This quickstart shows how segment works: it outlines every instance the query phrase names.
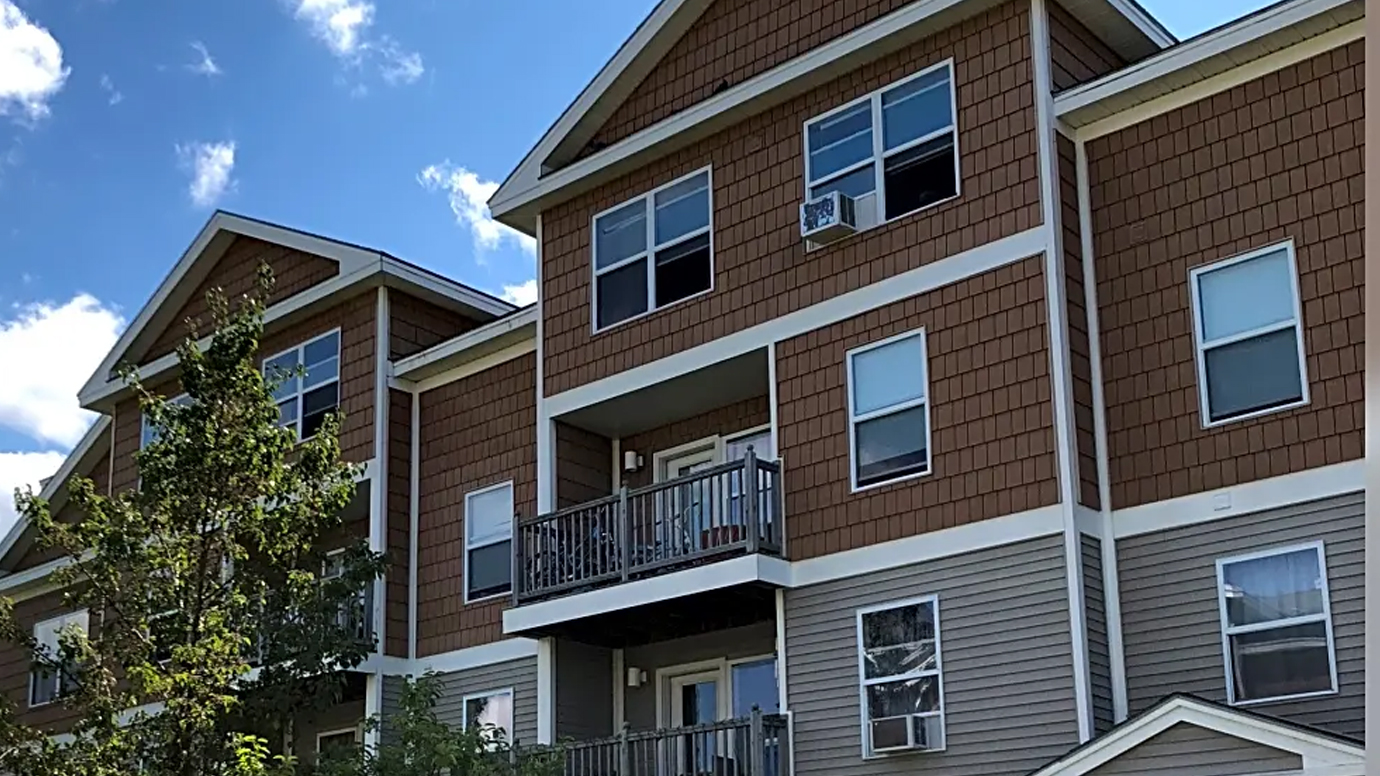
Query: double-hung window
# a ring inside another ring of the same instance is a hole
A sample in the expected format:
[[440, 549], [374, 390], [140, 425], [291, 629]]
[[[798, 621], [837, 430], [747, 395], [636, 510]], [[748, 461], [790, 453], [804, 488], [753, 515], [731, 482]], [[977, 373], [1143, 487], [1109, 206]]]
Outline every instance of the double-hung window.
[[513, 484], [509, 482], [466, 494], [464, 519], [466, 544], [465, 573], [465, 593], [467, 601], [505, 594], [512, 590], [512, 529], [514, 517]]
[[[141, 415], [141, 426], [140, 449], [142, 450], [160, 438], [161, 430], [149, 419], [147, 415]], [[168, 400], [170, 404], [181, 406], [189, 404], [191, 400], [189, 396], [185, 393]]]
[[864, 756], [916, 750], [940, 750], [945, 748], [938, 597], [931, 596], [859, 610], [857, 614], [857, 633]]
[[835, 191], [854, 199], [858, 228], [866, 228], [919, 210], [957, 196], [959, 189], [958, 141], [953, 62], [948, 60], [806, 123], [805, 131], [806, 197], [811, 200]]
[[713, 286], [711, 171], [705, 169], [673, 182], [594, 217], [594, 326], [597, 331], [707, 291]]
[[1280, 700], [1337, 691], [1337, 680], [1324, 548], [1321, 541], [1307, 545], [1218, 560], [1217, 569], [1223, 648], [1229, 701], [1234, 704]]
[[339, 381], [340, 371], [340, 331], [336, 330], [315, 338], [266, 360], [264, 366], [265, 372], [272, 378], [282, 380], [273, 393], [280, 412], [280, 422], [282, 426], [295, 429], [299, 439], [304, 440], [315, 436], [329, 414], [337, 410], [340, 399]]
[[513, 716], [513, 689], [498, 690], [463, 696], [464, 720], [466, 728], [478, 726], [482, 728], [485, 736], [498, 740], [512, 742]]
[[[41, 664], [35, 664], [30, 675], [29, 705], [33, 707], [51, 703], [75, 689], [76, 681], [76, 668], [71, 666], [57, 668]], [[39, 622], [34, 626], [34, 637], [38, 651], [49, 661], [58, 661], [61, 656], [61, 639], [64, 632], [74, 628], [83, 633], [89, 633], [89, 615], [85, 609]]]
[[1194, 313], [1200, 395], [1204, 427], [1307, 404], [1308, 396], [1298, 278], [1293, 245], [1286, 243], [1191, 270], [1190, 282]]
[[847, 355], [849, 423], [852, 483], [854, 490], [926, 474], [931, 472], [929, 406], [927, 384], [927, 353], [925, 333], [923, 329], [850, 351]]

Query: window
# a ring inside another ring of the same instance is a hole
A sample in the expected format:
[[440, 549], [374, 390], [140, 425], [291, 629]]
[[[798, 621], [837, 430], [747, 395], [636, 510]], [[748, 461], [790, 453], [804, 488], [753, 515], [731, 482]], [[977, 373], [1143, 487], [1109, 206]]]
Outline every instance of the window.
[[316, 739], [316, 752], [322, 755], [345, 754], [353, 751], [359, 739], [357, 726], [350, 728], [318, 733]]
[[[273, 393], [278, 404], [281, 426], [295, 429], [299, 439], [309, 439], [317, 433], [328, 415], [339, 407], [340, 333], [336, 330], [308, 341], [304, 344], [266, 360], [264, 366], [265, 374], [284, 380]], [[298, 367], [305, 368], [303, 373], [297, 374]]]
[[708, 168], [671, 183], [594, 217], [594, 326], [597, 331], [710, 290], [713, 276], [711, 198], [712, 184]]
[[847, 356], [852, 480], [854, 490], [927, 474], [931, 471], [929, 408], [927, 396], [927, 353], [924, 329], [850, 351]]
[[[160, 435], [160, 429], [153, 425], [146, 415], [141, 415], [141, 427], [140, 450], [144, 449], [158, 439]], [[190, 403], [190, 397], [185, 393], [168, 400], [171, 404], [180, 406], [185, 405]]]
[[[29, 705], [33, 707], [51, 703], [74, 689], [77, 682], [74, 669], [58, 670], [36, 664], [31, 671]], [[39, 651], [50, 660], [58, 660], [61, 655], [60, 645], [61, 634], [73, 627], [85, 634], [89, 629], [88, 611], [83, 610], [38, 622], [34, 628], [34, 637]]]
[[855, 200], [857, 227], [864, 228], [902, 216], [954, 197], [959, 193], [956, 108], [952, 61], [946, 61], [805, 124], [806, 199], [814, 199], [836, 190]]
[[1292, 242], [1191, 270], [1190, 277], [1198, 352], [1197, 360], [1204, 427], [1307, 404], [1308, 396], [1297, 272]]
[[942, 700], [938, 602], [935, 596], [860, 610], [857, 617], [861, 711], [863, 724], [863, 756], [906, 750], [939, 750], [945, 748]]
[[492, 739], [512, 742], [513, 718], [513, 689], [506, 689], [464, 696], [463, 700], [465, 727], [481, 726]]
[[1217, 566], [1223, 646], [1229, 702], [1252, 703], [1336, 692], [1337, 682], [1324, 550], [1321, 541], [1310, 545], [1219, 560]]
[[505, 594], [511, 590], [512, 573], [511, 564], [511, 541], [514, 515], [513, 484], [509, 482], [467, 494], [465, 498], [465, 532], [466, 542], [465, 587], [467, 601]]

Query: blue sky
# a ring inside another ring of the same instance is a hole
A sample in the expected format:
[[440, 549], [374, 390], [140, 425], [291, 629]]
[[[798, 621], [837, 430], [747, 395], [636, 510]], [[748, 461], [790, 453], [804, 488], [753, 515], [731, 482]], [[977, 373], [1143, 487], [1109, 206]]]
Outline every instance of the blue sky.
[[[0, 381], [0, 530], [6, 521], [11, 487], [51, 473], [91, 419], [76, 406], [74, 393], [217, 206], [381, 249], [485, 289], [526, 300], [534, 270], [530, 244], [489, 221], [482, 202], [651, 9], [655, 0], [502, 0], [0, 0], [0, 359], [8, 372]], [[1181, 38], [1267, 5], [1263, 0], [1143, 0], [1144, 5]]]

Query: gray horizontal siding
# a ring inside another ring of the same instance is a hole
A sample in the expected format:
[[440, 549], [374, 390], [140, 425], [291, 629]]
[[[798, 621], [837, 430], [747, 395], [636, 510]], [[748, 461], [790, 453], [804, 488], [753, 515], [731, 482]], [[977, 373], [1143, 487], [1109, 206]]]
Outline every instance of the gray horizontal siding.
[[384, 742], [393, 742], [397, 740], [397, 731], [395, 726], [388, 724], [401, 713], [403, 696], [408, 679], [402, 676], [385, 676], [382, 678], [381, 695], [382, 703], [381, 707], [380, 734]]
[[613, 657], [611, 649], [588, 645], [566, 639], [558, 639], [555, 645], [556, 669], [555, 673], [556, 739], [586, 740], [610, 736], [613, 732]]
[[537, 662], [534, 656], [455, 672], [438, 675], [441, 690], [436, 709], [437, 718], [453, 727], [464, 725], [463, 699], [465, 695], [512, 688], [514, 692], [514, 739], [520, 743], [535, 743], [537, 734]]
[[636, 667], [647, 672], [648, 681], [638, 688], [624, 687], [624, 711], [626, 719], [633, 730], [648, 730], [657, 728], [657, 670], [703, 661], [722, 659], [731, 660], [775, 654], [775, 624], [771, 620], [751, 625], [711, 632], [629, 648], [624, 651], [624, 662], [626, 667]]
[[1357, 494], [1255, 514], [1230, 518], [1118, 540], [1117, 548], [1130, 713], [1143, 711], [1171, 692], [1186, 692], [1224, 703], [1227, 697], [1216, 582], [1216, 559], [1245, 553], [1321, 540], [1325, 543], [1339, 685], [1338, 694], [1300, 701], [1254, 705], [1251, 709], [1351, 736], [1363, 736], [1364, 673], [1363, 498]]
[[[827, 773], [860, 776], [920, 773], [965, 774], [1026, 774], [1078, 745], [1063, 539], [1056, 536], [785, 592], [788, 701], [794, 724], [794, 755], [797, 774]], [[947, 751], [862, 760], [856, 644], [856, 609], [929, 594], [939, 598]]]
[[1090, 776], [1153, 776], [1159, 774], [1191, 774], [1195, 776], [1227, 776], [1294, 771], [1302, 768], [1301, 758], [1297, 755], [1182, 723], [1173, 726], [1115, 760], [1092, 771]]
[[1113, 725], [1113, 707], [1111, 687], [1111, 677], [1101, 556], [1101, 542], [1097, 537], [1081, 535], [1081, 553], [1087, 629], [1092, 701], [1096, 734], [1106, 733]]

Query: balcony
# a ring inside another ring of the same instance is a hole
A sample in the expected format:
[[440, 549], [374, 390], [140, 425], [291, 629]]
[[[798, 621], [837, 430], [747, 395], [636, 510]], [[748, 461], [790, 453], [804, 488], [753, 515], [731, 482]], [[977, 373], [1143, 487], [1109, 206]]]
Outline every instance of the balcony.
[[754, 709], [751, 716], [699, 725], [633, 733], [626, 728], [620, 735], [599, 739], [566, 743], [560, 746], [566, 776], [787, 776], [789, 772], [789, 741], [786, 718], [780, 715], [768, 715]]
[[781, 464], [758, 459], [750, 448], [744, 458], [679, 477], [581, 504], [546, 515], [518, 521], [513, 545], [514, 599], [517, 606], [604, 588], [743, 556], [760, 554], [783, 558], [784, 536]]

